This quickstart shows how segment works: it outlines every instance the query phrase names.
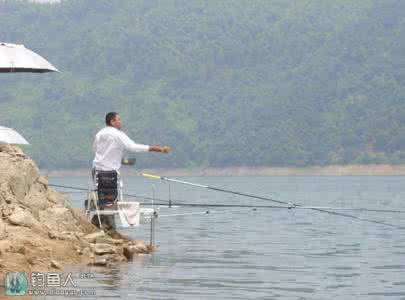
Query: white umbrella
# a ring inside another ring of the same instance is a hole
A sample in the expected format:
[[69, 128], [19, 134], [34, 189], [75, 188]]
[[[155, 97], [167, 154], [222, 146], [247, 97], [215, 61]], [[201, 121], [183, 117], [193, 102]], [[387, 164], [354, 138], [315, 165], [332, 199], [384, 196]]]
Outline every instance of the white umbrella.
[[6, 127], [0, 126], [0, 144], [14, 144], [27, 145], [29, 144], [27, 140], [16, 131], [14, 129]]
[[34, 52], [24, 47], [24, 45], [20, 45], [7, 43], [0, 43], [0, 73], [19, 72], [30, 72], [34, 73], [55, 72], [59, 72], [55, 67], [42, 57]]

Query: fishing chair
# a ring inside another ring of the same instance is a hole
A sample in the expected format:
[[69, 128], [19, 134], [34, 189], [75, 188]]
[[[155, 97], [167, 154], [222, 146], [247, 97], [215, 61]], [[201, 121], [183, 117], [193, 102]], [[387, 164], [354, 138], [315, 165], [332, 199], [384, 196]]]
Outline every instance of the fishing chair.
[[118, 185], [119, 177], [117, 171], [99, 171], [95, 170], [95, 185], [97, 193], [98, 199], [98, 205], [101, 210], [107, 207], [113, 207], [118, 199]]
[[[102, 171], [93, 169], [92, 173], [95, 190], [86, 202], [85, 205], [88, 212], [96, 210], [97, 214], [93, 216], [91, 222], [95, 225], [101, 228], [110, 229], [116, 227], [113, 210], [114, 212], [117, 207], [117, 202], [121, 199], [122, 184], [118, 172], [114, 171]], [[108, 214], [110, 210], [112, 214]]]
[[[119, 217], [120, 227], [126, 228], [139, 226], [140, 224], [149, 223], [154, 218], [156, 218], [156, 213], [154, 208], [141, 208], [140, 203], [135, 201], [125, 202], [123, 195], [123, 184], [119, 172], [113, 171], [100, 171], [93, 168], [92, 173], [93, 184], [94, 188], [89, 191], [85, 204], [86, 214], [91, 223], [103, 230], [106, 229], [108, 230], [117, 228], [115, 220], [115, 216]], [[133, 165], [134, 161], [135, 160], [131, 160]]]

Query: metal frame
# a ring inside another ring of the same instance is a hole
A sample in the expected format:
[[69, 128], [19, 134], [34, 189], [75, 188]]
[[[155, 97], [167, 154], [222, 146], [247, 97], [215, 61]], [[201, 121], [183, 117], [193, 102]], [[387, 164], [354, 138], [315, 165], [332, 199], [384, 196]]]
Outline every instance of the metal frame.
[[[89, 188], [88, 191], [86, 211], [85, 213], [90, 222], [96, 214], [97, 216], [101, 231], [104, 232], [102, 225], [100, 216], [112, 216], [114, 219], [115, 229], [124, 228], [135, 228], [138, 226], [132, 226], [127, 223], [123, 214], [119, 209], [118, 203], [124, 204], [125, 203], [133, 203], [137, 201], [124, 201], [123, 186], [124, 186], [119, 173], [118, 174], [118, 195], [116, 200], [114, 201], [115, 205], [115, 209], [100, 210], [98, 206], [99, 201], [98, 197], [97, 188], [97, 183], [95, 177], [95, 173], [92, 182], [93, 188]], [[145, 224], [150, 223], [150, 246], [153, 247], [155, 243], [156, 220], [159, 216], [158, 212], [155, 208], [154, 204], [155, 194], [155, 185], [152, 188], [153, 199], [152, 197], [152, 208], [143, 208], [139, 205], [140, 213], [140, 224]], [[116, 219], [119, 219], [121, 226], [117, 226]]]

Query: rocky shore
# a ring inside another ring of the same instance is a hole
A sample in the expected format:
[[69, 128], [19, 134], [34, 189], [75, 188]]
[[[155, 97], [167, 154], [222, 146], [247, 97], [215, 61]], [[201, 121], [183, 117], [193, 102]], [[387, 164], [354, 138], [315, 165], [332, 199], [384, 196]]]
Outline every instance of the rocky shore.
[[114, 231], [104, 233], [89, 222], [81, 211], [70, 206], [65, 196], [52, 190], [48, 185], [47, 178], [40, 176], [39, 171], [33, 160], [28, 157], [17, 146], [0, 145], [0, 272], [31, 271], [47, 271], [61, 269], [65, 266], [80, 265], [108, 266], [129, 261], [141, 253], [148, 253], [152, 251], [144, 242], [130, 239]]

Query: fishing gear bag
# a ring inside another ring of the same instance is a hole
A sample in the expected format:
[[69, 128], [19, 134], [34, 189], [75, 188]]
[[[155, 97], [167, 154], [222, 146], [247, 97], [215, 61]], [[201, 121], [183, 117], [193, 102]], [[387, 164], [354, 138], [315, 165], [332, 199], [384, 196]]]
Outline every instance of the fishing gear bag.
[[99, 204], [100, 209], [102, 209], [106, 206], [110, 206], [113, 205], [118, 195], [118, 173], [115, 171], [101, 171], [97, 170], [95, 175]]

